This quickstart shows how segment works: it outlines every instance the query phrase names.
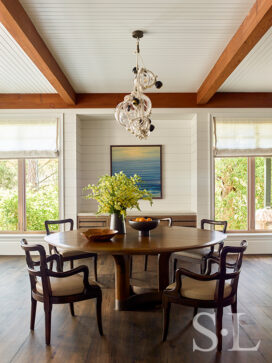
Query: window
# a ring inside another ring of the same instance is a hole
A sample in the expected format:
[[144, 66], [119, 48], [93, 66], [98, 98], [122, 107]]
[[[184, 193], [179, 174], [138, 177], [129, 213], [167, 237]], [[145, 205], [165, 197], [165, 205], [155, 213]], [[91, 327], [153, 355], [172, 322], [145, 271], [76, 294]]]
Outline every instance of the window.
[[214, 206], [214, 213], [216, 220], [228, 220], [228, 231], [235, 231], [262, 232], [272, 232], [272, 213], [271, 204], [272, 192], [271, 175], [272, 152], [271, 148], [272, 144], [272, 122], [267, 120], [256, 121], [232, 120], [221, 120], [216, 119], [214, 122], [215, 139], [214, 140], [214, 185], [215, 189]]
[[228, 230], [253, 231], [272, 231], [271, 187], [271, 162], [272, 158], [260, 157], [238, 158], [215, 158], [215, 218], [219, 220], [228, 220]]
[[58, 151], [57, 120], [52, 120], [39, 122], [29, 121], [17, 121], [4, 122], [0, 120], [0, 232], [31, 232], [44, 231], [44, 221], [47, 219], [59, 219], [59, 166]]
[[44, 221], [47, 219], [58, 219], [59, 214], [58, 181], [58, 159], [21, 159], [17, 160], [0, 160], [0, 231], [16, 231], [20, 232], [31, 231], [44, 231]]
[[0, 160], [0, 230], [12, 231], [16, 231], [18, 228], [18, 162], [15, 160]]

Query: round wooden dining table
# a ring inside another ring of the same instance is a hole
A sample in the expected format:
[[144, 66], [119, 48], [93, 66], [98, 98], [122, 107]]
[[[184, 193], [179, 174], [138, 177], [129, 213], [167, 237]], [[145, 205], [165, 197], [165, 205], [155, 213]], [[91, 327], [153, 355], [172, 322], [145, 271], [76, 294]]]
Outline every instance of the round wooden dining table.
[[[128, 226], [126, 234], [116, 234], [110, 241], [104, 242], [90, 242], [82, 233], [84, 229], [54, 233], [45, 237], [46, 242], [58, 248], [76, 250], [84, 252], [91, 252], [99, 254], [109, 254], [113, 256], [115, 264], [115, 310], [136, 310], [140, 308], [144, 308], [152, 304], [160, 304], [162, 292], [169, 284], [169, 260], [172, 252], [181, 251], [211, 246], [223, 241], [226, 237], [224, 233], [215, 231], [205, 230], [195, 228], [172, 226], [174, 227], [160, 226], [150, 232], [150, 236], [140, 236], [137, 231]], [[136, 294], [130, 285], [129, 270], [129, 257], [132, 255], [145, 255], [158, 255], [158, 285], [156, 290], [145, 292], [138, 290]]]

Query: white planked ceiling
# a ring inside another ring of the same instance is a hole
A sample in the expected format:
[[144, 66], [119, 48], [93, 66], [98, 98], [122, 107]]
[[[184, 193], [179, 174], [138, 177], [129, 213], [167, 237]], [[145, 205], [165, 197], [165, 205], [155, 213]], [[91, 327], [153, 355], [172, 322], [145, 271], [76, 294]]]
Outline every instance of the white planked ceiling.
[[227, 92], [272, 92], [272, 27], [257, 44], [247, 56], [234, 71], [221, 87], [218, 91]]
[[[76, 92], [129, 92], [132, 87], [133, 76], [131, 71], [135, 63], [135, 41], [131, 36], [131, 32], [136, 29], [143, 29], [146, 33], [141, 43], [141, 51], [146, 67], [155, 72], [164, 83], [163, 92], [196, 92], [217, 59], [247, 14], [255, 0], [138, 0], [20, 0], [41, 35], [73, 86]], [[260, 54], [267, 71], [271, 68], [271, 56], [266, 48], [269, 48], [269, 37], [272, 46], [271, 34], [267, 33], [268, 41], [257, 55], [253, 55], [259, 44], [220, 89], [224, 91], [255, 91], [270, 90], [266, 76], [258, 77], [258, 72], [262, 72], [262, 65], [256, 66]], [[16, 81], [15, 85], [6, 75], [6, 68], [0, 64], [0, 92], [11, 89], [15, 92], [54, 92], [53, 88], [42, 78], [40, 73], [28, 58], [21, 56], [20, 63], [21, 68], [11, 63], [8, 68], [14, 70], [10, 74]], [[10, 59], [17, 45], [12, 45], [3, 58]], [[254, 67], [255, 77], [250, 71]]]
[[147, 31], [141, 43], [141, 51], [146, 67], [155, 72], [164, 83], [163, 92], [195, 92], [199, 87], [220, 54], [239, 26], [253, 4], [255, 0], [141, 0], [137, 1], [123, 0], [21, 0], [22, 4], [55, 57], [77, 92], [127, 92], [131, 90], [133, 77], [131, 70], [135, 64], [134, 52], [135, 48], [135, 41], [131, 36], [131, 32], [136, 29]]
[[10, 35], [0, 22], [0, 93], [54, 93], [56, 92], [52, 86], [34, 64]]

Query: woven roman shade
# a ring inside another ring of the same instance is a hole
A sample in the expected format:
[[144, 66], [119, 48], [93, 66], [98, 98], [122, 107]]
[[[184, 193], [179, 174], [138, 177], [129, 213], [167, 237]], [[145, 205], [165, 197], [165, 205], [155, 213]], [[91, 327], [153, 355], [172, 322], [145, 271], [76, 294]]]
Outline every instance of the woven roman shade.
[[225, 119], [217, 117], [213, 119], [214, 123], [214, 157], [234, 157], [265, 156], [272, 156], [272, 117], [269, 119]]
[[16, 119], [0, 119], [0, 158], [5, 159], [32, 158], [45, 158], [56, 157], [58, 154], [58, 122], [57, 118], [41, 119], [38, 120], [34, 119], [21, 119], [17, 120]]

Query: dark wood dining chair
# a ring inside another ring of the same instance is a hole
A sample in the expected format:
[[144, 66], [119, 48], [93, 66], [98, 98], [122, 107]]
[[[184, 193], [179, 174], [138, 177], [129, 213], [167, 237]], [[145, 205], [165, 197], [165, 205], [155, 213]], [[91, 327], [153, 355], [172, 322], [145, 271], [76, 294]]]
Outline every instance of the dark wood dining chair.
[[[101, 312], [102, 298], [101, 288], [93, 281], [89, 280], [89, 272], [88, 267], [83, 265], [68, 271], [62, 272], [59, 255], [53, 254], [46, 258], [45, 248], [41, 245], [29, 245], [25, 239], [21, 239], [21, 246], [25, 252], [28, 271], [30, 279], [31, 291], [31, 316], [30, 329], [34, 331], [37, 301], [44, 303], [45, 321], [45, 330], [46, 344], [50, 345], [51, 329], [51, 313], [53, 304], [60, 304], [69, 303], [72, 316], [74, 316], [74, 308], [73, 303], [76, 302], [96, 298], [96, 308], [98, 328], [100, 335], [103, 335], [102, 320]], [[47, 264], [53, 261], [57, 262], [57, 272], [51, 270]], [[39, 261], [33, 260], [31, 254], [37, 252], [39, 255]]]
[[[191, 250], [182, 251], [173, 253], [171, 257], [173, 269], [172, 274], [172, 281], [176, 280], [175, 279], [175, 273], [177, 266], [178, 261], [187, 262], [200, 263], [200, 272], [203, 273], [206, 271], [207, 263], [207, 258], [211, 256], [218, 256], [224, 245], [224, 241], [220, 242], [215, 250], [215, 246], [207, 247]], [[226, 234], [227, 228], [227, 221], [219, 221], [207, 219], [201, 219], [201, 229], [205, 229], [205, 225], [209, 225], [213, 227], [213, 230], [217, 226], [221, 226], [220, 231]]]
[[[172, 223], [172, 218], [170, 217], [166, 217], [168, 218], [163, 218], [159, 219], [161, 225], [161, 222], [167, 222], [167, 224], [170, 228], [171, 227], [173, 222]], [[145, 271], [147, 271], [148, 263], [148, 255], [145, 255], [144, 270]], [[132, 276], [133, 262], [133, 258], [131, 255], [130, 260], [130, 277]], [[147, 218], [146, 216], [145, 218]]]
[[[70, 261], [70, 264], [71, 270], [74, 266], [74, 260], [77, 260], [87, 258], [93, 258], [94, 273], [95, 281], [97, 281], [97, 254], [95, 253], [89, 253], [75, 250], [58, 248], [58, 249], [54, 246], [49, 244], [49, 251], [50, 255], [52, 254], [56, 254], [59, 256], [61, 265], [63, 271], [63, 266], [64, 262], [69, 261]], [[69, 230], [73, 230], [74, 226], [74, 221], [71, 219], [65, 219], [61, 220], [46, 220], [45, 223], [45, 227], [47, 235], [50, 235], [53, 231], [50, 230], [50, 225], [67, 225], [69, 226]], [[51, 270], [52, 268], [53, 262], [51, 262]]]
[[[185, 269], [181, 268], [176, 271], [176, 282], [168, 286], [163, 292], [162, 298], [163, 306], [163, 341], [166, 340], [168, 332], [170, 308], [172, 303], [194, 307], [194, 316], [197, 314], [198, 308], [216, 309], [216, 332], [218, 340], [217, 350], [222, 351], [222, 334], [221, 336], [223, 313], [223, 308], [227, 306], [231, 305], [232, 313], [237, 313], [237, 293], [239, 277], [241, 269], [243, 254], [247, 247], [247, 243], [244, 239], [238, 247], [232, 247], [228, 246], [224, 246], [218, 258], [211, 256], [207, 258], [207, 264], [216, 263], [219, 267], [217, 272], [210, 275], [197, 274]], [[232, 262], [227, 261], [228, 257]]]

